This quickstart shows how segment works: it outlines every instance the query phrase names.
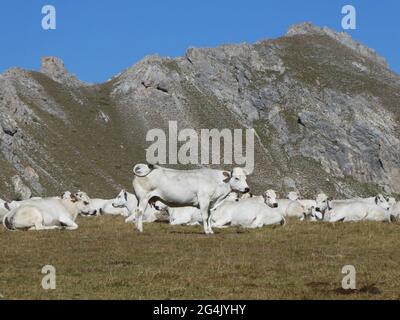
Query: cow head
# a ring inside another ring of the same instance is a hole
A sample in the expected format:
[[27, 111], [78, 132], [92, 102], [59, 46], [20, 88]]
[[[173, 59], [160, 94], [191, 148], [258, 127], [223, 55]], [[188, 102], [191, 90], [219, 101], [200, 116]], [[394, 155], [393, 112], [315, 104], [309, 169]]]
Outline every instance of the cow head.
[[276, 198], [277, 198], [276, 193], [274, 190], [268, 190], [264, 192], [263, 196], [265, 204], [272, 208], [277, 208], [278, 206], [278, 204]]
[[66, 199], [70, 199], [72, 194], [71, 193], [70, 191], [66, 191], [60, 195], [60, 198], [66, 200]]
[[[90, 205], [90, 198], [85, 192], [79, 191], [72, 194], [70, 194], [69, 199], [71, 202], [75, 204], [77, 209], [80, 214], [87, 215], [95, 215]], [[65, 196], [69, 193], [65, 193], [64, 196]]]
[[330, 200], [326, 194], [322, 193], [320, 193], [319, 195], [318, 193], [316, 200], [316, 204], [315, 211], [320, 213], [323, 215], [324, 215], [326, 211], [331, 209], [330, 202]]
[[375, 198], [375, 204], [379, 206], [386, 210], [388, 210], [390, 209], [390, 205], [388, 199], [384, 196], [382, 194], [378, 194]]
[[313, 207], [311, 207], [307, 209], [306, 218], [308, 218], [312, 221], [324, 220], [322, 219], [324, 218], [322, 212], [318, 211], [316, 211], [316, 208], [312, 206]]
[[247, 199], [252, 198], [255, 196], [250, 192], [246, 193], [245, 193], [238, 195], [238, 200], [241, 199]]
[[154, 202], [153, 206], [155, 210], [160, 211], [166, 210], [168, 207], [167, 205], [162, 202], [158, 200]]
[[232, 190], [241, 193], [246, 193], [250, 192], [250, 189], [247, 183], [247, 177], [248, 173], [245, 169], [236, 167], [238, 168], [233, 169], [231, 173], [227, 172], [223, 172], [224, 178], [225, 176], [224, 182], [229, 183]]
[[128, 199], [128, 194], [125, 190], [121, 190], [121, 191], [114, 200], [113, 199], [112, 206], [115, 208], [122, 208], [127, 207]]

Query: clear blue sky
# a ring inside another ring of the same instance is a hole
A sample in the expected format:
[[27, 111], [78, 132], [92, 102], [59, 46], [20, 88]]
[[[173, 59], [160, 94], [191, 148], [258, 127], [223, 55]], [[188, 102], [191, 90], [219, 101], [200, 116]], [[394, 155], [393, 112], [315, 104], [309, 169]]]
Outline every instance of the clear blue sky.
[[[82, 80], [89, 82], [102, 82], [150, 54], [159, 54], [163, 56], [182, 56], [188, 46], [211, 47], [226, 43], [254, 42], [261, 39], [278, 37], [286, 32], [289, 25], [306, 21], [341, 31], [342, 5], [353, 4], [357, 10], [357, 30], [349, 32], [355, 39], [373, 48], [388, 61], [392, 69], [400, 74], [400, 0], [382, 0], [378, 1], [356, 0], [343, 1], [337, 0], [201, 0], [194, 1], [190, 0], [112, 0], [83, 0], [79, 1], [67, 0], [1, 0], [0, 9], [0, 72], [14, 66], [30, 69], [39, 69], [41, 56], [54, 55], [63, 59], [68, 69]], [[41, 8], [47, 4], [55, 5], [57, 12], [57, 29], [45, 31], [41, 26], [42, 15]]]

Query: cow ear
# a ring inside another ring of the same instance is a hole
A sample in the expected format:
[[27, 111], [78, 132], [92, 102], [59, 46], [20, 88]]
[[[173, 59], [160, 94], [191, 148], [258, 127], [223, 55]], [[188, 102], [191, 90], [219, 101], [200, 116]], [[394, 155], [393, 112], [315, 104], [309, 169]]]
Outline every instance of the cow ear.
[[225, 178], [223, 181], [224, 183], [228, 183], [231, 178], [231, 174], [228, 172], [224, 171], [223, 174]]
[[8, 202], [4, 203], [4, 207], [9, 211], [10, 211], [10, 208], [8, 203], [6, 203]]
[[74, 203], [78, 201], [77, 196], [76, 198], [76, 194], [71, 194], [71, 196], [70, 197], [72, 202]]
[[266, 199], [267, 192], [268, 191], [264, 191], [262, 195], [264, 199], [265, 197]]
[[124, 191], [124, 196], [126, 202], [127, 200], [127, 193], [128, 192]]
[[378, 204], [378, 196], [376, 196], [375, 199], [375, 203]]

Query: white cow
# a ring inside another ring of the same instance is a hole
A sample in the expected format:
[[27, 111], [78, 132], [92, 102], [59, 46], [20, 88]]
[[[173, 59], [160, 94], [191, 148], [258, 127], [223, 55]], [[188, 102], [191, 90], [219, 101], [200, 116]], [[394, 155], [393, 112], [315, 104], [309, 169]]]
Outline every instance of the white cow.
[[347, 199], [333, 200], [331, 202], [332, 205], [347, 203], [356, 201], [357, 202], [362, 202], [372, 204], [378, 204], [378, 202], [384, 202], [389, 204], [389, 206], [393, 205], [393, 203], [391, 203], [390, 198], [388, 198], [382, 195], [383, 194], [378, 194], [377, 196], [373, 197], [369, 197], [365, 198], [359, 197], [351, 198]]
[[[138, 201], [135, 195], [124, 190], [123, 189], [113, 201], [112, 200], [111, 206], [116, 210], [124, 209], [128, 212], [128, 217], [126, 218], [125, 223], [132, 223], [136, 222], [136, 216], [134, 213], [138, 208]], [[156, 216], [157, 209], [150, 206], [148, 206], [143, 216], [143, 222], [151, 223], [157, 220], [157, 214]]]
[[323, 219], [333, 223], [340, 221], [344, 221], [344, 222], [365, 220], [374, 221], [391, 221], [390, 213], [389, 210], [390, 208], [386, 198], [382, 194], [377, 195], [371, 203], [370, 199], [356, 199], [348, 201], [336, 201], [336, 202], [329, 200], [325, 194], [319, 194], [316, 201], [317, 203], [316, 211], [322, 213], [327, 217]]
[[169, 220], [170, 225], [189, 225], [191, 226], [198, 225], [202, 222], [202, 218], [201, 213], [199, 209], [195, 207], [169, 207], [160, 201], [156, 201], [154, 208], [159, 211], [164, 211], [168, 214]]
[[226, 171], [209, 169], [185, 170], [179, 170], [169, 169], [154, 165], [142, 164], [137, 164], [133, 170], [135, 176], [133, 180], [133, 186], [136, 194], [139, 200], [139, 206], [137, 212], [137, 228], [141, 233], [143, 229], [142, 223], [143, 215], [149, 203], [154, 201], [159, 200], [171, 207], [193, 206], [199, 208], [202, 216], [204, 232], [207, 234], [212, 234], [210, 210], [220, 204], [232, 190], [242, 193], [248, 193], [250, 189], [246, 181], [247, 172], [241, 168], [235, 168], [230, 172]]
[[239, 200], [232, 198], [225, 201], [217, 208], [212, 213], [212, 223], [213, 227], [224, 228], [229, 225], [232, 226], [240, 226], [246, 228], [259, 228], [270, 225], [285, 225], [285, 219], [276, 208], [276, 200], [274, 197], [275, 192], [269, 190], [262, 196], [243, 199], [239, 199]]
[[75, 222], [77, 216], [80, 212], [84, 212], [90, 209], [90, 199], [86, 193], [80, 192], [68, 195], [69, 197], [65, 194], [61, 199], [49, 198], [27, 201], [19, 207], [9, 212], [3, 219], [3, 225], [9, 230], [23, 229], [32, 230], [51, 230], [64, 228], [68, 230], [74, 230], [78, 228], [78, 226]]
[[103, 199], [91, 199], [91, 211], [90, 216], [108, 215], [112, 215], [116, 216], [120, 215], [126, 217], [130, 216], [128, 211], [125, 207], [117, 208], [116, 208], [112, 205], [115, 199], [111, 199], [107, 200]]

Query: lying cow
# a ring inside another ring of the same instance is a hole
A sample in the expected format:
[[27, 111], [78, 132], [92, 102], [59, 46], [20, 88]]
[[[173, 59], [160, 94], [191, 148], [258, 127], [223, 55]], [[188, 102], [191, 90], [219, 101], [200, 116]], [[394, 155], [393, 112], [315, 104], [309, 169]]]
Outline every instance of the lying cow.
[[106, 200], [102, 199], [91, 199], [91, 205], [90, 216], [109, 215], [117, 216], [120, 215], [126, 217], [130, 216], [128, 210], [124, 207], [119, 207], [117, 208], [113, 206], [113, 203], [115, 199]]
[[247, 172], [241, 168], [234, 168], [232, 172], [211, 169], [183, 170], [179, 170], [169, 169], [154, 165], [142, 164], [137, 164], [133, 170], [135, 176], [133, 180], [133, 187], [139, 200], [139, 204], [137, 212], [137, 228], [141, 233], [143, 229], [142, 223], [143, 215], [150, 201], [159, 200], [171, 207], [193, 206], [200, 209], [202, 217], [204, 232], [207, 234], [212, 234], [210, 214], [210, 210], [224, 200], [231, 191], [236, 191], [242, 193], [246, 193], [250, 191], [246, 181]]
[[389, 211], [390, 207], [385, 197], [381, 195], [377, 195], [371, 203], [370, 199], [358, 199], [342, 201], [332, 201], [324, 194], [319, 194], [316, 201], [317, 203], [316, 211], [323, 213], [324, 219], [332, 223], [341, 221], [345, 222], [366, 220], [373, 221], [391, 221], [391, 217]]
[[84, 192], [78, 192], [73, 194], [67, 193], [60, 198], [62, 199], [48, 198], [37, 200], [30, 200], [26, 201], [19, 207], [11, 211], [4, 217], [3, 222], [4, 227], [9, 230], [23, 229], [28, 230], [51, 230], [64, 228], [68, 230], [74, 230], [78, 228], [78, 226], [75, 222], [77, 215], [81, 212], [85, 212], [90, 209], [90, 199]]
[[[138, 208], [138, 201], [135, 195], [124, 190], [123, 189], [113, 201], [112, 200], [111, 206], [116, 210], [125, 209], [128, 214], [128, 216], [125, 221], [125, 223], [132, 223], [136, 222], [136, 217], [135, 212]], [[143, 221], [148, 223], [153, 222], [157, 220], [156, 209], [148, 206], [143, 216]]]
[[168, 215], [169, 223], [172, 225], [186, 225], [193, 226], [198, 225], [202, 222], [202, 218], [201, 213], [199, 209], [195, 207], [169, 207], [163, 203], [158, 200], [155, 204], [155, 209], [159, 211], [165, 211]]
[[223, 228], [229, 225], [232, 226], [238, 226], [246, 228], [260, 228], [264, 226], [275, 225], [285, 225], [285, 219], [276, 208], [276, 199], [272, 196], [275, 194], [272, 190], [268, 190], [262, 197], [255, 197], [237, 200], [233, 198], [225, 201], [217, 208], [212, 213], [212, 226], [219, 228]]
[[389, 200], [389, 198], [381, 194], [376, 195], [378, 196], [364, 198], [360, 197], [358, 197], [347, 199], [335, 200], [331, 200], [331, 204], [333, 205], [346, 203], [355, 202], [362, 202], [372, 204], [378, 204], [378, 202], [385, 203], [386, 205], [386, 203], [390, 206], [392, 205]]

